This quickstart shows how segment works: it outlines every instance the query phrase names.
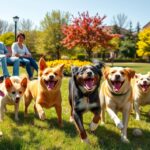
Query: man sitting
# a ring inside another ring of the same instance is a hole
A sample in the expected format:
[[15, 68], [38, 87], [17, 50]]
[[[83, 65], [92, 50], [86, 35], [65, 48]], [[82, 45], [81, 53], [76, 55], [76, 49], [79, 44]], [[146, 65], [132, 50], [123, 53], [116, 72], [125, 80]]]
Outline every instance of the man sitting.
[[11, 54], [3, 43], [4, 42], [0, 42], [0, 61], [2, 66], [3, 76], [0, 77], [1, 80], [3, 77], [5, 78], [10, 76], [7, 68], [7, 64], [13, 65], [13, 76], [18, 76], [19, 74], [19, 68], [20, 62], [18, 58], [16, 57], [11, 57]]

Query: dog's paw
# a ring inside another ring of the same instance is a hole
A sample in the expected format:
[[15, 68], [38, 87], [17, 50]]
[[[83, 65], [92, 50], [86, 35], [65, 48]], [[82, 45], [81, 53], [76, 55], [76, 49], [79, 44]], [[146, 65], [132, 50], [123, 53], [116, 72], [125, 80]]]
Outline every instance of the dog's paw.
[[90, 129], [91, 131], [95, 131], [97, 128], [98, 127], [98, 123], [94, 123], [93, 120], [90, 125]]
[[128, 139], [126, 138], [128, 137], [122, 136], [121, 137], [121, 141], [124, 143], [129, 144], [130, 143]]
[[84, 139], [81, 139], [81, 142], [86, 144], [90, 144], [90, 142], [88, 138]]
[[103, 121], [102, 120], [100, 124], [103, 126], [105, 125], [105, 122]]
[[73, 122], [74, 120], [75, 119], [71, 116], [70, 115], [70, 120], [68, 121]]
[[43, 110], [40, 114], [39, 112], [39, 117], [41, 120], [45, 120], [46, 117], [44, 112]]
[[121, 121], [116, 124], [116, 125], [119, 129], [123, 129], [124, 127], [123, 123]]
[[135, 120], [140, 121], [140, 116], [138, 115], [137, 114]]
[[140, 118], [138, 117], [137, 116], [135, 120], [140, 121]]

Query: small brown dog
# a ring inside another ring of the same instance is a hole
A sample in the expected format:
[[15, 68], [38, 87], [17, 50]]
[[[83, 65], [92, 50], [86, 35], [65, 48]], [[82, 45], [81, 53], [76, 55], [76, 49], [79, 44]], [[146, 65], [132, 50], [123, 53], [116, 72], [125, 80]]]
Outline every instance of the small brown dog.
[[1, 83], [0, 92], [0, 121], [2, 121], [4, 116], [4, 112], [6, 109], [6, 105], [14, 105], [15, 107], [15, 119], [16, 121], [19, 120], [18, 116], [19, 104], [20, 100], [24, 93], [26, 89], [27, 85], [27, 78], [25, 77], [23, 78], [15, 76], [11, 76], [13, 77], [7, 78], [2, 82], [4, 83]]
[[63, 72], [64, 64], [59, 65], [53, 68], [48, 67], [44, 59], [42, 57], [39, 61], [39, 71], [38, 80], [36, 80], [30, 81], [27, 87], [27, 89], [24, 95], [25, 107], [25, 116], [26, 116], [28, 111], [27, 110], [30, 103], [33, 98], [35, 101], [35, 106], [34, 104], [35, 112], [39, 113], [38, 114], [40, 119], [43, 120], [45, 119], [45, 114], [43, 108], [44, 107], [46, 108], [55, 107], [57, 115], [58, 115], [58, 122], [61, 127], [62, 123], [62, 109], [61, 102], [62, 100], [61, 93], [60, 89], [63, 75]]
[[[119, 67], [114, 67], [110, 68], [106, 68], [104, 71], [104, 76], [106, 80], [102, 83], [100, 93], [100, 100], [102, 112], [101, 113], [101, 119], [104, 124], [105, 118], [104, 119], [105, 106], [108, 113], [115, 123], [117, 127], [121, 130], [121, 140], [124, 142], [128, 142], [127, 135], [127, 129], [129, 116], [132, 104], [132, 90], [130, 80], [131, 82], [131, 78], [133, 78], [135, 73], [132, 69]], [[119, 111], [121, 111], [123, 116], [123, 122], [121, 121], [117, 115], [118, 110]]]

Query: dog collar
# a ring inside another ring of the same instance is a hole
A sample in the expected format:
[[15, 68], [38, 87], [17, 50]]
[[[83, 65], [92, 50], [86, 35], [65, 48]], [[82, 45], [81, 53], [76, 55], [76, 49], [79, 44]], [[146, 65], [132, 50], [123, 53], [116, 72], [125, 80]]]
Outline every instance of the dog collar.
[[111, 91], [111, 94], [114, 96], [121, 96], [125, 95], [130, 91], [128, 90], [127, 92], [120, 94], [115, 93]]

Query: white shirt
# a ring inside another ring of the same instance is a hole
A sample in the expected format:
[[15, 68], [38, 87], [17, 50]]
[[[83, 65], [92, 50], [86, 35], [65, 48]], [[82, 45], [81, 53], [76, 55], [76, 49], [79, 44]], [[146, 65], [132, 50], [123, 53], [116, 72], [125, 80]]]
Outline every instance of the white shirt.
[[30, 54], [31, 56], [31, 54], [27, 48], [25, 44], [23, 44], [23, 48], [20, 48], [18, 44], [18, 42], [16, 42], [12, 44], [12, 56], [16, 56], [14, 55], [19, 54], [21, 56], [25, 55], [26, 54]]

